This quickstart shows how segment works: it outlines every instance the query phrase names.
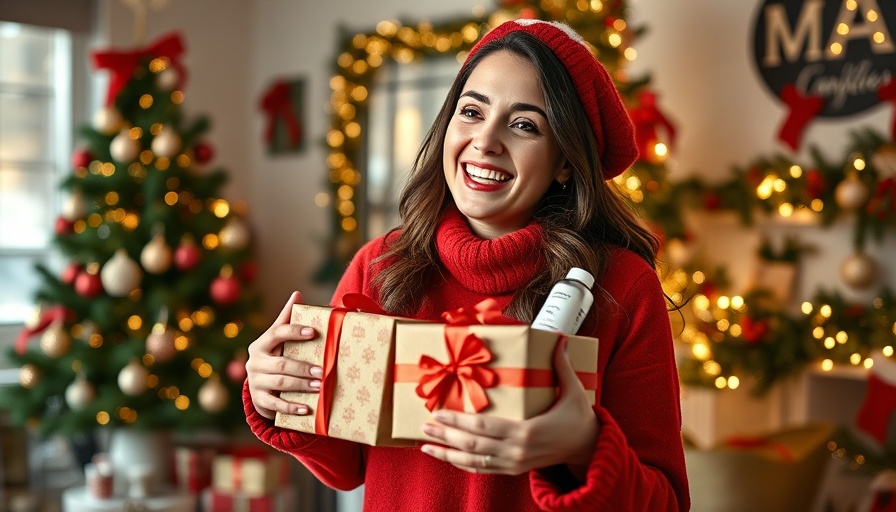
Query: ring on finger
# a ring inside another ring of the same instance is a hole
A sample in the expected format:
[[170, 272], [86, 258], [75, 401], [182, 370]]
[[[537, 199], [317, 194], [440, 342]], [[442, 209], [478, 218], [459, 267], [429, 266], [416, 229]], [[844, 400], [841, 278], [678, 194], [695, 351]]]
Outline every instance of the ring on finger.
[[493, 456], [489, 454], [485, 455], [483, 455], [481, 459], [481, 467], [484, 469], [489, 469]]

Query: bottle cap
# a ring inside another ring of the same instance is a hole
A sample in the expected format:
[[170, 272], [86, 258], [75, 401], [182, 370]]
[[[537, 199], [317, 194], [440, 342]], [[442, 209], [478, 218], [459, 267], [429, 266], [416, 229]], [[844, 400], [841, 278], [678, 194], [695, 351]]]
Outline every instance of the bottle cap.
[[569, 271], [565, 279], [570, 279], [582, 282], [584, 284], [590, 289], [593, 287], [594, 282], [594, 278], [591, 273], [583, 269], [576, 267], [572, 267]]

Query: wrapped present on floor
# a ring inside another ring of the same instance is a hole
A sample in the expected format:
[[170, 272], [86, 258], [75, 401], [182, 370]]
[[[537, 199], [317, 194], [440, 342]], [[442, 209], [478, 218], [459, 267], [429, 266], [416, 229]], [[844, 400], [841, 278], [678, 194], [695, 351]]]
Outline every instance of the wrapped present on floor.
[[422, 432], [422, 427], [431, 417], [431, 411], [442, 408], [480, 413], [504, 418], [523, 420], [543, 413], [555, 402], [557, 381], [553, 361], [554, 351], [561, 336], [566, 336], [569, 358], [593, 403], [597, 384], [597, 362], [598, 340], [594, 338], [571, 336], [536, 329], [502, 316], [494, 301], [488, 300], [474, 306], [443, 314], [446, 324], [430, 323], [399, 323], [396, 328], [395, 366], [393, 405], [392, 436], [397, 439], [432, 440]]
[[212, 467], [212, 489], [223, 494], [231, 494], [238, 493], [249, 498], [262, 497], [289, 483], [289, 458], [281, 453], [255, 446], [248, 446], [236, 449], [215, 456]]
[[212, 481], [212, 467], [213, 461], [218, 452], [216, 448], [209, 446], [188, 446], [184, 445], [174, 447], [174, 462], [172, 475], [175, 488], [181, 491], [195, 494], [210, 486]]
[[242, 492], [228, 493], [209, 488], [202, 492], [202, 511], [207, 512], [292, 512], [296, 510], [297, 502], [295, 489], [289, 485], [276, 489], [267, 495], [251, 497]]
[[797, 428], [789, 428], [770, 435], [745, 437], [732, 437], [709, 449], [696, 448], [685, 440], [686, 463], [691, 490], [693, 512], [713, 512], [723, 510], [727, 512], [787, 512], [811, 509], [831, 457], [826, 444], [834, 437], [835, 429], [832, 425], [821, 423]]
[[391, 391], [393, 356], [393, 339], [396, 325], [405, 319], [388, 316], [371, 300], [359, 294], [347, 294], [342, 300], [344, 307], [335, 308], [301, 305], [293, 305], [291, 323], [311, 326], [317, 331], [317, 338], [309, 341], [285, 343], [284, 356], [322, 366], [324, 373], [318, 393], [285, 392], [280, 395], [282, 399], [307, 405], [313, 413], [309, 415], [292, 415], [277, 413], [274, 423], [280, 427], [380, 446], [398, 446], [410, 444], [406, 442], [396, 442], [391, 439]]

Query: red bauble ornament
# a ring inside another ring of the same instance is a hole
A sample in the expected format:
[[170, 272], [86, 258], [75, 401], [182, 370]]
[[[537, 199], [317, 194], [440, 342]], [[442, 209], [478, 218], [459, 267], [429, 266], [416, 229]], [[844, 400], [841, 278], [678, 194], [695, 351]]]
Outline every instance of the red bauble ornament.
[[247, 377], [247, 371], [245, 365], [247, 359], [239, 357], [229, 362], [226, 371], [227, 375], [230, 380], [238, 384], [243, 383]]
[[68, 220], [61, 216], [56, 219], [54, 226], [54, 231], [56, 235], [63, 236], [72, 233], [74, 224], [73, 222]]
[[72, 262], [63, 270], [60, 276], [60, 280], [65, 284], [71, 286], [75, 281], [78, 275], [83, 271], [83, 267], [77, 262]]
[[232, 276], [232, 270], [226, 268], [221, 274], [212, 281], [210, 288], [210, 294], [213, 300], [220, 305], [225, 306], [232, 304], [239, 299], [241, 292], [241, 287], [239, 281]]
[[208, 163], [214, 156], [214, 151], [208, 143], [204, 142], [199, 142], [193, 148], [196, 161], [202, 164]]
[[72, 155], [71, 164], [73, 168], [84, 168], [88, 167], [91, 162], [95, 159], [92, 153], [87, 150], [76, 150]]
[[182, 241], [180, 245], [177, 248], [174, 255], [174, 263], [176, 268], [181, 271], [187, 271], [191, 270], [197, 266], [201, 258], [201, 250], [191, 241]]
[[711, 192], [704, 195], [704, 207], [708, 210], [718, 210], [721, 206], [721, 197], [715, 193]]
[[755, 320], [749, 317], [744, 317], [741, 321], [742, 332], [744, 340], [750, 343], [759, 343], [765, 338], [769, 330], [768, 322], [763, 320]]
[[84, 271], [78, 274], [75, 280], [74, 286], [76, 293], [86, 298], [92, 298], [97, 296], [103, 291], [103, 287], [99, 275]]

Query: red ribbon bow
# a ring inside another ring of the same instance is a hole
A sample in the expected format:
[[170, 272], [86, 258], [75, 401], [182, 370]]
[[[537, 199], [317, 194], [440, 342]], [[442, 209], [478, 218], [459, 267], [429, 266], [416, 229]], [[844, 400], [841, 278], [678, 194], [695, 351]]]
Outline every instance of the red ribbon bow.
[[484, 300], [469, 308], [464, 307], [442, 313], [441, 317], [447, 324], [445, 330], [445, 338], [449, 359], [445, 364], [427, 355], [422, 355], [418, 365], [422, 372], [416, 391], [417, 395], [426, 400], [426, 407], [431, 411], [441, 408], [463, 411], [464, 407], [463, 395], [466, 390], [475, 411], [478, 412], [490, 405], [484, 389], [497, 385], [498, 378], [494, 371], [485, 366], [494, 358], [491, 353], [480, 338], [468, 332], [467, 326], [482, 324], [520, 324], [517, 320], [504, 316], [495, 300], [490, 298]]
[[[878, 98], [883, 101], [890, 102], [896, 110], [896, 80], [892, 79], [878, 89]], [[891, 122], [891, 139], [896, 139], [896, 115], [894, 115]]]
[[179, 75], [178, 88], [182, 88], [186, 81], [186, 71], [179, 59], [185, 49], [179, 33], [173, 33], [168, 35], [161, 37], [145, 48], [131, 51], [96, 51], [92, 53], [93, 64], [96, 69], [108, 69], [112, 72], [107, 97], [107, 105], [114, 103], [115, 97], [133, 76], [142, 59], [164, 57], [168, 59], [171, 66], [175, 68]]
[[287, 125], [289, 146], [294, 148], [301, 141], [302, 131], [292, 106], [292, 97], [290, 84], [282, 80], [274, 83], [262, 99], [261, 108], [268, 116], [264, 137], [267, 143], [271, 144], [274, 139], [275, 129], [278, 121], [281, 117]]
[[467, 330], [447, 327], [445, 336], [449, 357], [448, 363], [442, 363], [427, 355], [422, 355], [419, 364], [423, 374], [416, 389], [417, 395], [426, 400], [426, 407], [431, 411], [440, 408], [464, 411], [463, 395], [465, 390], [469, 397], [475, 411], [478, 412], [490, 405], [484, 389], [496, 385], [497, 379], [495, 372], [485, 366], [493, 357], [482, 340], [473, 334], [462, 335]]
[[34, 326], [24, 328], [17, 337], [15, 344], [15, 350], [20, 355], [24, 354], [26, 349], [29, 338], [44, 331], [55, 321], [73, 320], [75, 316], [74, 312], [62, 306], [54, 306], [43, 311]]
[[778, 138], [794, 150], [799, 149], [802, 134], [806, 126], [822, 109], [824, 105], [824, 99], [820, 96], [808, 96], [803, 94], [792, 84], [788, 84], [782, 89], [781, 99], [790, 109], [787, 117], [779, 132]]
[[387, 314], [374, 300], [362, 294], [356, 293], [350, 293], [343, 295], [337, 306], [333, 308], [328, 321], [328, 328], [324, 348], [323, 365], [323, 373], [319, 390], [318, 409], [315, 418], [315, 433], [327, 436], [329, 428], [329, 416], [335, 394], [337, 357], [339, 349], [342, 325], [346, 314], [352, 312], [362, 312], [376, 314]]

